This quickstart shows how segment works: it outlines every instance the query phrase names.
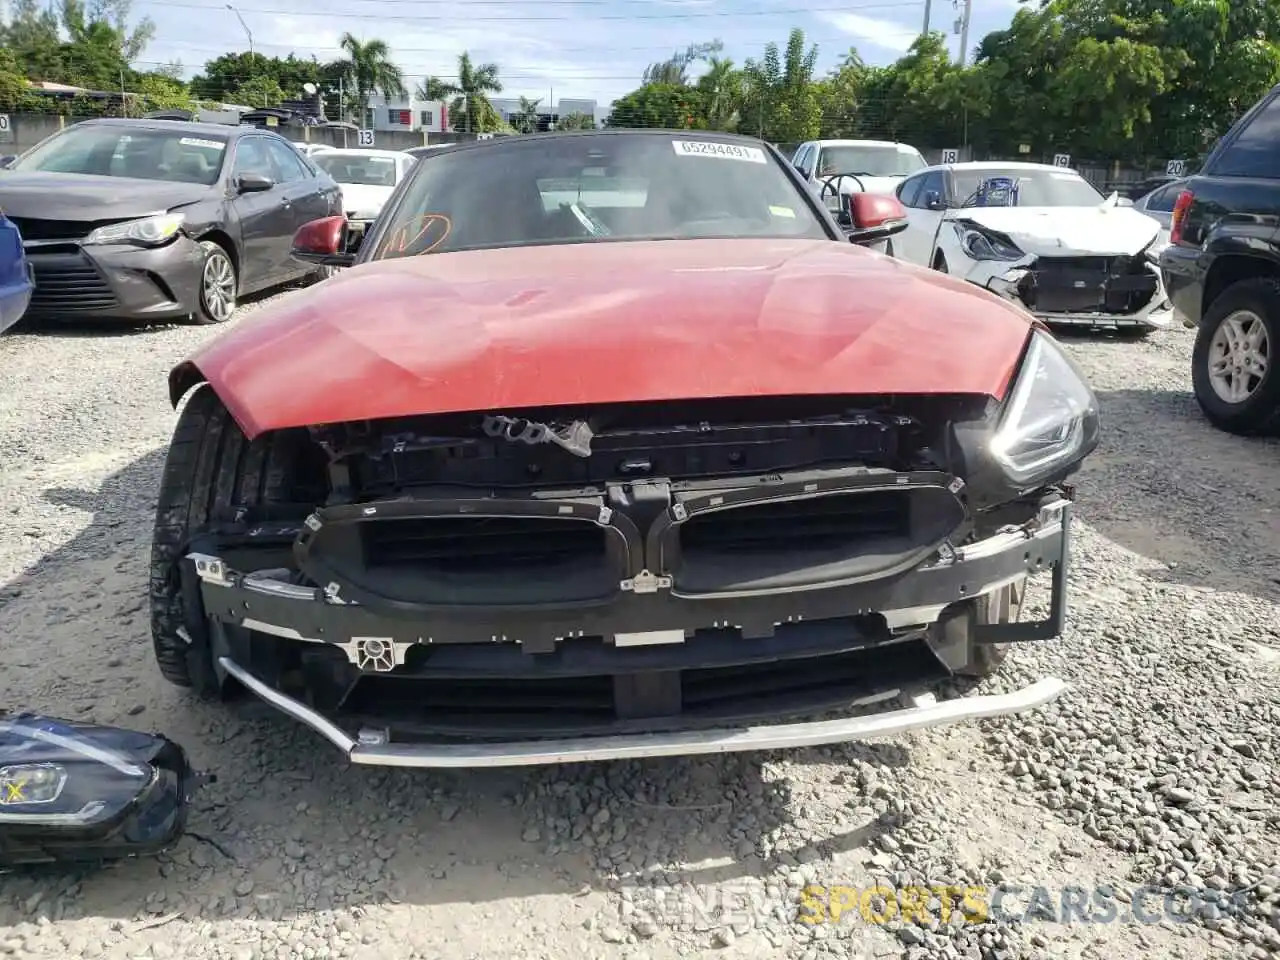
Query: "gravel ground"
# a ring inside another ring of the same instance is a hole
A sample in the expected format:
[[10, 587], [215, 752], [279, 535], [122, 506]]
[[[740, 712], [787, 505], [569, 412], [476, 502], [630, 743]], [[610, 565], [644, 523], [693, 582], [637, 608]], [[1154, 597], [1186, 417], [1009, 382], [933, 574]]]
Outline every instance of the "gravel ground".
[[[174, 417], [165, 400], [165, 371], [211, 333], [209, 330], [23, 332], [0, 339], [0, 581], [1, 703], [166, 731], [221, 779], [200, 796], [189, 836], [167, 856], [79, 873], [19, 872], [0, 879], [0, 957], [366, 958], [677, 957], [706, 951], [727, 957], [1079, 958], [1128, 956], [1280, 958], [1280, 775], [1275, 764], [1280, 712], [1280, 530], [1276, 486], [1280, 446], [1219, 435], [1202, 422], [1188, 389], [1190, 335], [1180, 328], [1137, 343], [1094, 338], [1068, 341], [1103, 401], [1106, 441], [1081, 478], [1071, 630], [1061, 641], [1016, 651], [992, 689], [1053, 672], [1072, 686], [1057, 704], [1036, 714], [929, 731], [880, 743], [759, 756], [450, 774], [346, 769], [320, 738], [251, 704], [233, 711], [198, 705], [160, 679], [151, 659], [144, 602], [153, 494]], [[932, 921], [871, 923], [856, 905], [858, 892], [878, 885], [945, 887], [1012, 886], [1000, 912], [951, 909], [952, 893], [924, 905]], [[837, 922], [806, 923], [823, 901], [846, 907]]]

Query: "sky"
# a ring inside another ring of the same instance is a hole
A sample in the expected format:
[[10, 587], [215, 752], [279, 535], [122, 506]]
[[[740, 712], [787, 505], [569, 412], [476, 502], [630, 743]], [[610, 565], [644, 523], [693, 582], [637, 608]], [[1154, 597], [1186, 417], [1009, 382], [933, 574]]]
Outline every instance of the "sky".
[[[505, 97], [528, 96], [549, 104], [563, 98], [595, 99], [601, 107], [636, 87], [647, 63], [666, 59], [691, 43], [722, 40], [725, 54], [736, 62], [759, 56], [770, 40], [784, 46], [790, 29], [799, 26], [819, 49], [819, 73], [824, 73], [854, 46], [866, 62], [882, 66], [900, 57], [924, 26], [925, 0], [811, 0], [807, 5], [791, 0], [233, 0], [235, 11], [219, 0], [133, 0], [133, 18], [150, 17], [156, 25], [155, 38], [134, 66], [143, 69], [177, 60], [189, 77], [222, 52], [248, 49], [247, 26], [256, 52], [272, 56], [298, 55], [329, 60], [339, 56], [338, 39], [346, 30], [364, 40], [380, 38], [390, 45], [393, 60], [405, 71], [409, 88], [428, 75], [452, 78], [460, 51], [469, 51], [475, 63], [497, 63]], [[969, 45], [971, 50], [987, 32], [1007, 26], [1020, 0], [973, 0]], [[931, 0], [930, 27], [947, 33], [955, 55], [960, 41], [953, 31], [961, 0]]]

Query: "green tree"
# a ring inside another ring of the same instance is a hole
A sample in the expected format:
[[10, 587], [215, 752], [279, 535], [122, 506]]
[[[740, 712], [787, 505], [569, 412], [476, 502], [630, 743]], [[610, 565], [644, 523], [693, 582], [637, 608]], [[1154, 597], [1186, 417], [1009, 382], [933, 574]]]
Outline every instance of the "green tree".
[[431, 101], [445, 101], [458, 93], [456, 85], [448, 83], [437, 77], [429, 76], [417, 85], [415, 94], [418, 98]]
[[699, 91], [705, 124], [708, 129], [727, 131], [735, 131], [740, 121], [744, 94], [743, 72], [738, 70], [730, 59], [713, 56], [708, 61], [707, 70], [698, 78], [696, 86]]
[[197, 105], [190, 94], [187, 84], [166, 73], [154, 72], [139, 76], [131, 91], [139, 95], [141, 112], [176, 109], [183, 110], [195, 110]]
[[643, 84], [688, 85], [688, 70], [694, 63], [703, 62], [723, 52], [723, 42], [717, 39], [710, 42], [689, 45], [684, 51], [678, 52], [668, 59], [650, 64], [644, 72], [642, 79]]
[[231, 92], [231, 102], [241, 105], [261, 108], [277, 106], [286, 98], [285, 93], [275, 79], [265, 76], [258, 76], [246, 80]]
[[320, 86], [335, 84], [341, 72], [341, 64], [324, 65], [314, 58], [305, 59], [290, 55], [284, 58], [268, 57], [259, 53], [236, 52], [224, 54], [205, 63], [203, 72], [191, 80], [192, 93], [200, 99], [229, 102], [233, 100], [232, 92], [244, 83], [261, 78], [274, 81], [286, 98], [302, 97], [304, 85], [310, 83]]
[[12, 57], [17, 73], [33, 80], [56, 80], [63, 75], [62, 43], [60, 35], [60, 24], [56, 13], [34, 0], [14, 0], [8, 24], [0, 24], [0, 48]]
[[595, 118], [578, 110], [557, 119], [556, 130], [591, 130], [596, 128]]
[[856, 136], [863, 89], [870, 70], [855, 49], [851, 48], [838, 65], [816, 84], [816, 92], [823, 116], [821, 136], [828, 138], [850, 138]]
[[513, 119], [512, 125], [517, 132], [525, 134], [530, 134], [537, 131], [538, 117], [538, 110], [542, 99], [531, 99], [521, 96], [519, 100], [519, 112]]
[[768, 44], [760, 61], [747, 60], [744, 69], [744, 84], [745, 88], [743, 130], [774, 142], [796, 143], [816, 138], [821, 130], [822, 106], [813, 79], [818, 53], [816, 45], [805, 50], [805, 32], [797, 28], [790, 32], [785, 53], [780, 53], [777, 43]]
[[701, 94], [695, 89], [683, 85], [656, 83], [645, 85], [614, 102], [612, 110], [605, 126], [614, 128], [684, 129], [698, 126], [704, 115]]
[[339, 40], [339, 45], [346, 57], [338, 61], [341, 76], [350, 90], [358, 109], [357, 115], [362, 125], [368, 113], [368, 102], [371, 95], [377, 92], [388, 98], [406, 96], [403, 71], [390, 60], [390, 49], [384, 40], [376, 39], [363, 42], [347, 31]]
[[460, 118], [463, 132], [498, 132], [506, 125], [488, 99], [489, 95], [502, 92], [503, 87], [498, 77], [499, 67], [494, 63], [476, 65], [472, 61], [469, 53], [465, 51], [458, 56], [458, 76], [456, 84], [446, 87], [454, 98], [450, 110], [455, 131], [459, 129], [458, 124]]

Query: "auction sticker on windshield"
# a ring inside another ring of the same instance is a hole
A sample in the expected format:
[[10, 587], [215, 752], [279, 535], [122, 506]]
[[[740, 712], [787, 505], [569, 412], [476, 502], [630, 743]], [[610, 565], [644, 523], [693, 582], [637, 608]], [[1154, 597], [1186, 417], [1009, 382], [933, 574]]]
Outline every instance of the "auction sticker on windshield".
[[179, 143], [184, 146], [191, 146], [217, 150], [225, 149], [225, 142], [206, 139], [185, 137], [179, 140]]
[[673, 148], [678, 156], [705, 156], [738, 161], [765, 164], [767, 160], [763, 150], [759, 148], [717, 142], [673, 140]]

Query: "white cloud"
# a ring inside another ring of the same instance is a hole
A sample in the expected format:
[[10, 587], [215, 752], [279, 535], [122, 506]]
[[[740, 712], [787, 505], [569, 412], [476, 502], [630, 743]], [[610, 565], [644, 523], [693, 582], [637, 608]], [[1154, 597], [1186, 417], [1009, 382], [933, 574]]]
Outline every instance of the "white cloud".
[[845, 12], [824, 12], [817, 14], [821, 19], [852, 38], [858, 47], [873, 46], [899, 54], [906, 52], [920, 32], [920, 26], [912, 26], [900, 22]]

